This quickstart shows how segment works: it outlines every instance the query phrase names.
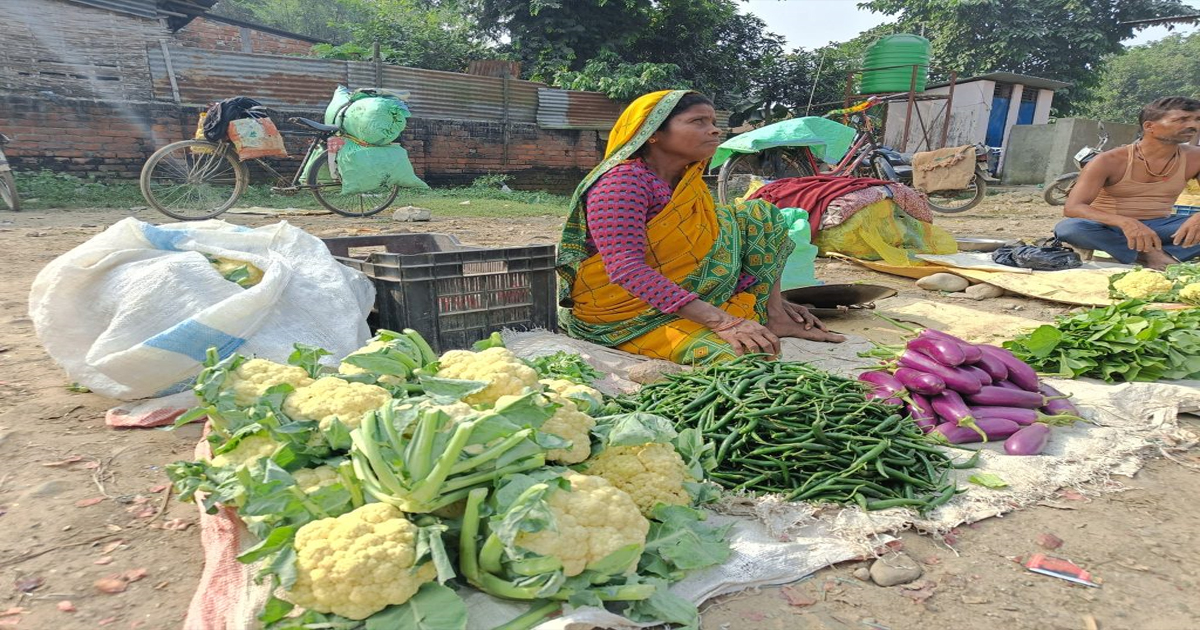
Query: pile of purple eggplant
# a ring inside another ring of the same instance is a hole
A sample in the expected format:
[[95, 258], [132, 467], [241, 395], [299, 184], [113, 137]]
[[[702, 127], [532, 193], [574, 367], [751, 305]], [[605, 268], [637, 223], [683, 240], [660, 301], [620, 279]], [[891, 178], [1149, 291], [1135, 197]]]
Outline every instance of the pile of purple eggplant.
[[931, 329], [924, 329], [906, 345], [896, 361], [887, 369], [862, 373], [858, 379], [874, 386], [868, 398], [881, 399], [890, 404], [905, 405], [911, 417], [931, 437], [954, 444], [1003, 440], [1005, 452], [1011, 455], [1035, 455], [1042, 452], [1050, 439], [1050, 425], [1067, 425], [1083, 420], [1077, 408], [1060, 392], [1041, 382], [1034, 370], [1007, 350], [996, 346], [971, 344], [952, 335]]

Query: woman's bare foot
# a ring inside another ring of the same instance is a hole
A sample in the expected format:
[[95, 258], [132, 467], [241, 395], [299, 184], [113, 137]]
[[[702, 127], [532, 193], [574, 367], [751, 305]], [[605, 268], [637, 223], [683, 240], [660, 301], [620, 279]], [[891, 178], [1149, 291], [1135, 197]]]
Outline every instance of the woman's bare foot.
[[820, 342], [839, 343], [845, 341], [845, 336], [823, 330], [815, 326], [807, 329], [804, 324], [796, 322], [786, 315], [779, 316], [769, 316], [767, 328], [779, 338], [790, 337]]

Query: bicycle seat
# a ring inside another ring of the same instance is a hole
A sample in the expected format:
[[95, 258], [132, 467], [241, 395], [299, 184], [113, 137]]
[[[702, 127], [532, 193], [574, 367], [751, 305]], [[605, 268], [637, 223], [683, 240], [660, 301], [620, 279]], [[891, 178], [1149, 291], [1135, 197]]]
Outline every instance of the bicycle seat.
[[327, 133], [333, 133], [339, 131], [339, 127], [335, 125], [328, 125], [305, 118], [301, 117], [295, 117], [290, 119], [291, 122], [309, 127], [315, 130]]

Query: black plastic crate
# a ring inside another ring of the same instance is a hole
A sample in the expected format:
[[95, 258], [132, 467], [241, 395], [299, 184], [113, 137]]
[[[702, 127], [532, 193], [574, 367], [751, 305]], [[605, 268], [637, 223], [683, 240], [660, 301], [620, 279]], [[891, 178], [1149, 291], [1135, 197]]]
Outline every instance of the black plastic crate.
[[553, 245], [489, 249], [463, 246], [454, 236], [443, 234], [398, 234], [323, 239], [328, 248], [340, 262], [361, 271], [373, 280], [377, 292], [372, 327], [396, 330], [411, 328], [420, 332], [436, 351], [465, 348], [494, 332], [506, 328], [524, 329], [539, 328], [555, 330], [557, 326], [555, 252]]

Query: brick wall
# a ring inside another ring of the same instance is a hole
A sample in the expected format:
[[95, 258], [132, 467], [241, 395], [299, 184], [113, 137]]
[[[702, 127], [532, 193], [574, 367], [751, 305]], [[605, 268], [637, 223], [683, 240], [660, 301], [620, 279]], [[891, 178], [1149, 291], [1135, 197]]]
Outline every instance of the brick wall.
[[[4, 151], [16, 170], [48, 169], [80, 175], [107, 178], [137, 178], [144, 162], [158, 147], [193, 135], [199, 108], [163, 103], [121, 103], [65, 98], [50, 100], [14, 94], [0, 94], [0, 128], [14, 140]], [[508, 163], [504, 162], [504, 126], [498, 123], [413, 118], [401, 138], [418, 175], [434, 186], [467, 185], [482, 174], [503, 173], [513, 176], [510, 187], [568, 193], [602, 156], [603, 145], [596, 131], [542, 129], [532, 124], [511, 124], [508, 135]], [[289, 136], [288, 150], [299, 157], [307, 147], [307, 138]], [[297, 160], [273, 164], [280, 172], [290, 176], [297, 166]], [[319, 118], [321, 112], [291, 111], [281, 113]], [[266, 179], [256, 176], [255, 182], [267, 183]]]
[[171, 37], [168, 31], [157, 21], [56, 0], [4, 0], [3, 23], [0, 27], [0, 91], [30, 94], [47, 91], [63, 96], [131, 100], [150, 100], [152, 93], [150, 71], [147, 62], [147, 46], [158, 46], [158, 39]]
[[211, 50], [283, 55], [307, 55], [310, 51], [312, 44], [306, 41], [290, 38], [261, 31], [246, 27], [241, 27], [203, 18], [196, 18], [175, 34], [175, 40], [184, 46]]

